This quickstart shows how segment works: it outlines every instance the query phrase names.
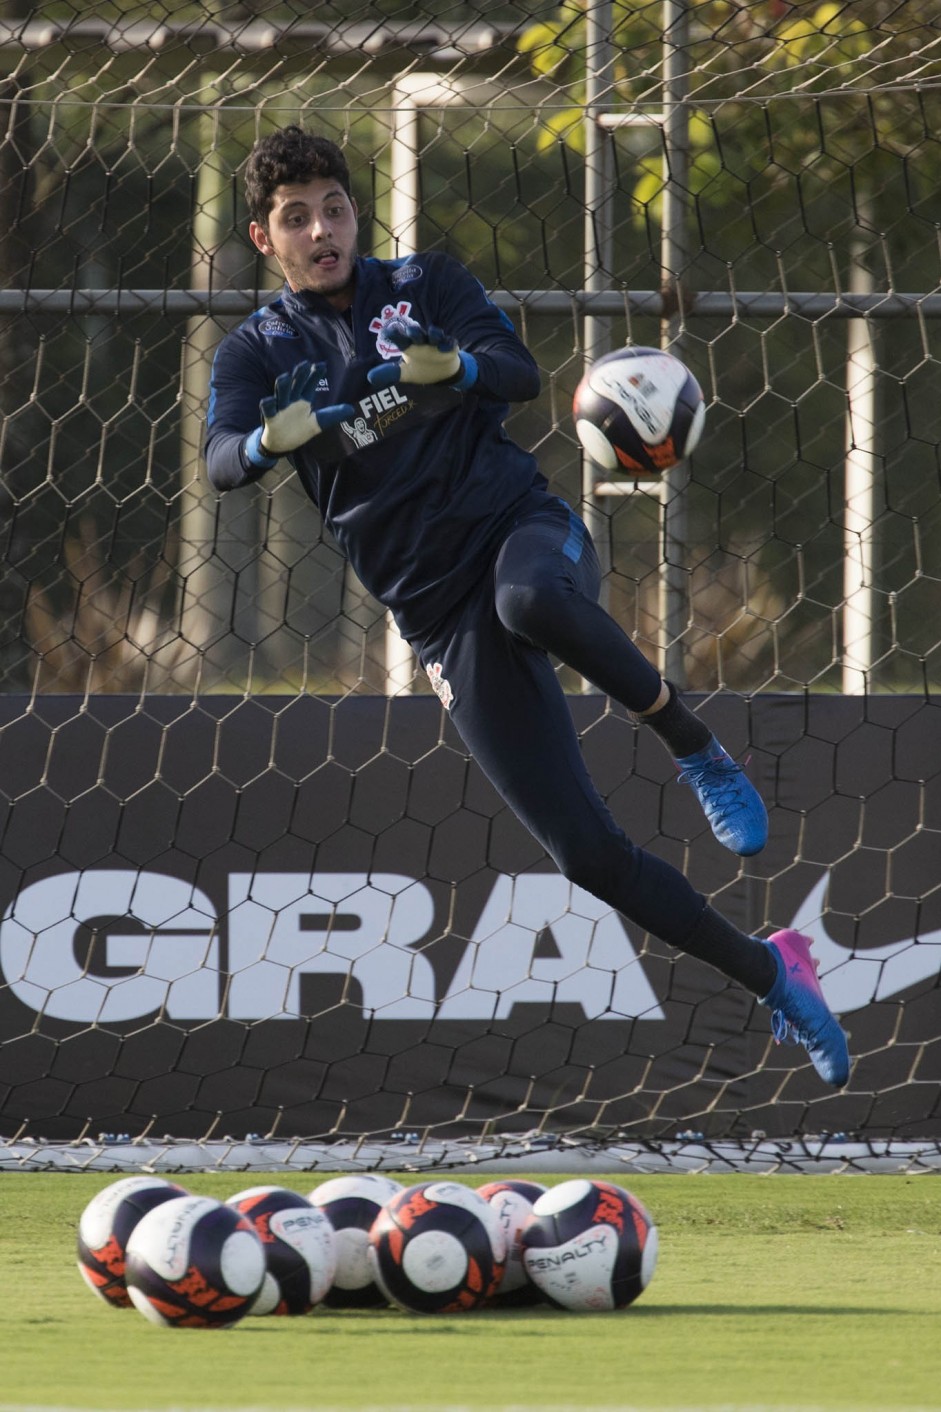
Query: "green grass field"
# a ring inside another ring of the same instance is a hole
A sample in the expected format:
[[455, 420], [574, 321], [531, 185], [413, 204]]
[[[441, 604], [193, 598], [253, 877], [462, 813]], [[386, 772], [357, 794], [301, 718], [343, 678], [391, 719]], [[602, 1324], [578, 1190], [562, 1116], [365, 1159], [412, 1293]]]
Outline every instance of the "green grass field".
[[[548, 1308], [419, 1318], [396, 1311], [334, 1312], [321, 1308], [299, 1319], [250, 1318], [223, 1332], [158, 1329], [133, 1310], [110, 1310], [87, 1289], [74, 1264], [78, 1216], [92, 1196], [116, 1175], [0, 1174], [0, 1409], [250, 1409], [291, 1412], [307, 1409], [564, 1409], [795, 1409], [907, 1410], [941, 1408], [941, 1183], [931, 1176], [617, 1176], [647, 1204], [660, 1230], [660, 1260], [653, 1281], [638, 1303], [616, 1314], [573, 1314]], [[234, 1173], [178, 1177], [191, 1191], [223, 1197], [266, 1180], [307, 1192], [320, 1177]]]

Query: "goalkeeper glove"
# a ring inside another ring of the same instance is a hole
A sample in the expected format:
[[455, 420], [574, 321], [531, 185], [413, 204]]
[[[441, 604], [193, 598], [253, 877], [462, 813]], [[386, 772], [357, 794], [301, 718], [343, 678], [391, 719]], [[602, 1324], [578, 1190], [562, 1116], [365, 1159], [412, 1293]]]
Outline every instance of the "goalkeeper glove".
[[397, 383], [423, 385], [446, 383], [460, 391], [468, 390], [478, 379], [477, 363], [472, 355], [459, 349], [455, 339], [447, 335], [438, 327], [431, 325], [426, 329], [412, 319], [394, 317], [382, 327], [382, 337], [403, 351], [401, 360], [387, 361], [370, 370], [367, 375], [370, 386], [384, 388]]
[[278, 375], [274, 385], [274, 394], [260, 401], [262, 425], [250, 434], [245, 444], [245, 452], [250, 462], [257, 466], [271, 466], [282, 453], [293, 451], [324, 431], [353, 415], [355, 409], [349, 404], [339, 404], [314, 410], [312, 400], [326, 371], [326, 364], [304, 361], [297, 364], [291, 372]]

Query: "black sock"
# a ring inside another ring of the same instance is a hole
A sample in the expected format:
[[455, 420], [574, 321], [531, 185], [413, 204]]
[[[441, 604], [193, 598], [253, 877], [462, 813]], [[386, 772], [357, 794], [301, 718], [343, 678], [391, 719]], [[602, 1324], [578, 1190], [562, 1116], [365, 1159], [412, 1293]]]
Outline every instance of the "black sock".
[[675, 943], [679, 949], [712, 965], [759, 997], [764, 997], [770, 992], [777, 978], [777, 967], [772, 954], [765, 943], [743, 933], [707, 904], [690, 934], [680, 943]]
[[634, 719], [651, 727], [664, 742], [674, 758], [683, 758], [706, 748], [713, 736], [707, 725], [684, 704], [673, 684], [667, 681], [671, 698], [665, 706], [652, 714], [641, 716], [635, 715]]

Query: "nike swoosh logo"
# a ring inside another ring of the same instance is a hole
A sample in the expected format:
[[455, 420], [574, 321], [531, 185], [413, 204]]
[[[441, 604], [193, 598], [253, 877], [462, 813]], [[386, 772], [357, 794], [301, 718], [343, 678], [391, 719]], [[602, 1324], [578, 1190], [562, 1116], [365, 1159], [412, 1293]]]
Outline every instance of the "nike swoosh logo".
[[828, 1003], [837, 1015], [865, 1007], [874, 1001], [886, 999], [926, 980], [937, 977], [941, 969], [941, 931], [935, 931], [917, 939], [911, 938], [856, 952], [839, 945], [827, 933], [823, 917], [830, 876], [823, 874], [799, 908], [790, 926], [811, 939], [814, 945], [814, 955], [819, 962], [819, 976]]

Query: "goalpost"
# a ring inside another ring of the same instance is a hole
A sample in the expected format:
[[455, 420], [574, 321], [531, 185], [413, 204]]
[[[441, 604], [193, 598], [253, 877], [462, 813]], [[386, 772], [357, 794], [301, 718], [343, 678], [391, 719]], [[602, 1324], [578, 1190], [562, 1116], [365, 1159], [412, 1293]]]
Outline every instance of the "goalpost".
[[[307, 1169], [931, 1170], [940, 1164], [936, 1058], [941, 1049], [941, 724], [941, 531], [938, 206], [941, 64], [928, 0], [786, 7], [765, 3], [568, 4], [534, 19], [524, 6], [463, 6], [464, 21], [384, 19], [355, 0], [312, 22], [273, 2], [249, 18], [126, 20], [0, 22], [0, 183], [8, 215], [0, 243], [0, 479], [4, 507], [0, 721], [0, 1168]], [[510, 412], [509, 434], [536, 453], [552, 487], [588, 519], [605, 569], [606, 606], [748, 765], [772, 812], [768, 849], [746, 861], [720, 850], [660, 747], [573, 674], [561, 670], [592, 773], [631, 837], [672, 860], [740, 926], [760, 934], [791, 924], [814, 936], [825, 990], [849, 1030], [856, 1068], [845, 1092], [824, 1092], [800, 1054], [776, 1048], [753, 998], [636, 929], [560, 877], [469, 762], [440, 705], [389, 634], [385, 613], [352, 577], [285, 464], [248, 492], [217, 498], [199, 460], [211, 359], [219, 337], [279, 287], [247, 239], [240, 169], [256, 135], [294, 120], [328, 133], [348, 151], [367, 250], [444, 248], [463, 258], [517, 325], [544, 373], [540, 399]], [[587, 361], [624, 342], [673, 346], [707, 391], [707, 433], [692, 459], [660, 483], [604, 479], [578, 452], [570, 399]]]

